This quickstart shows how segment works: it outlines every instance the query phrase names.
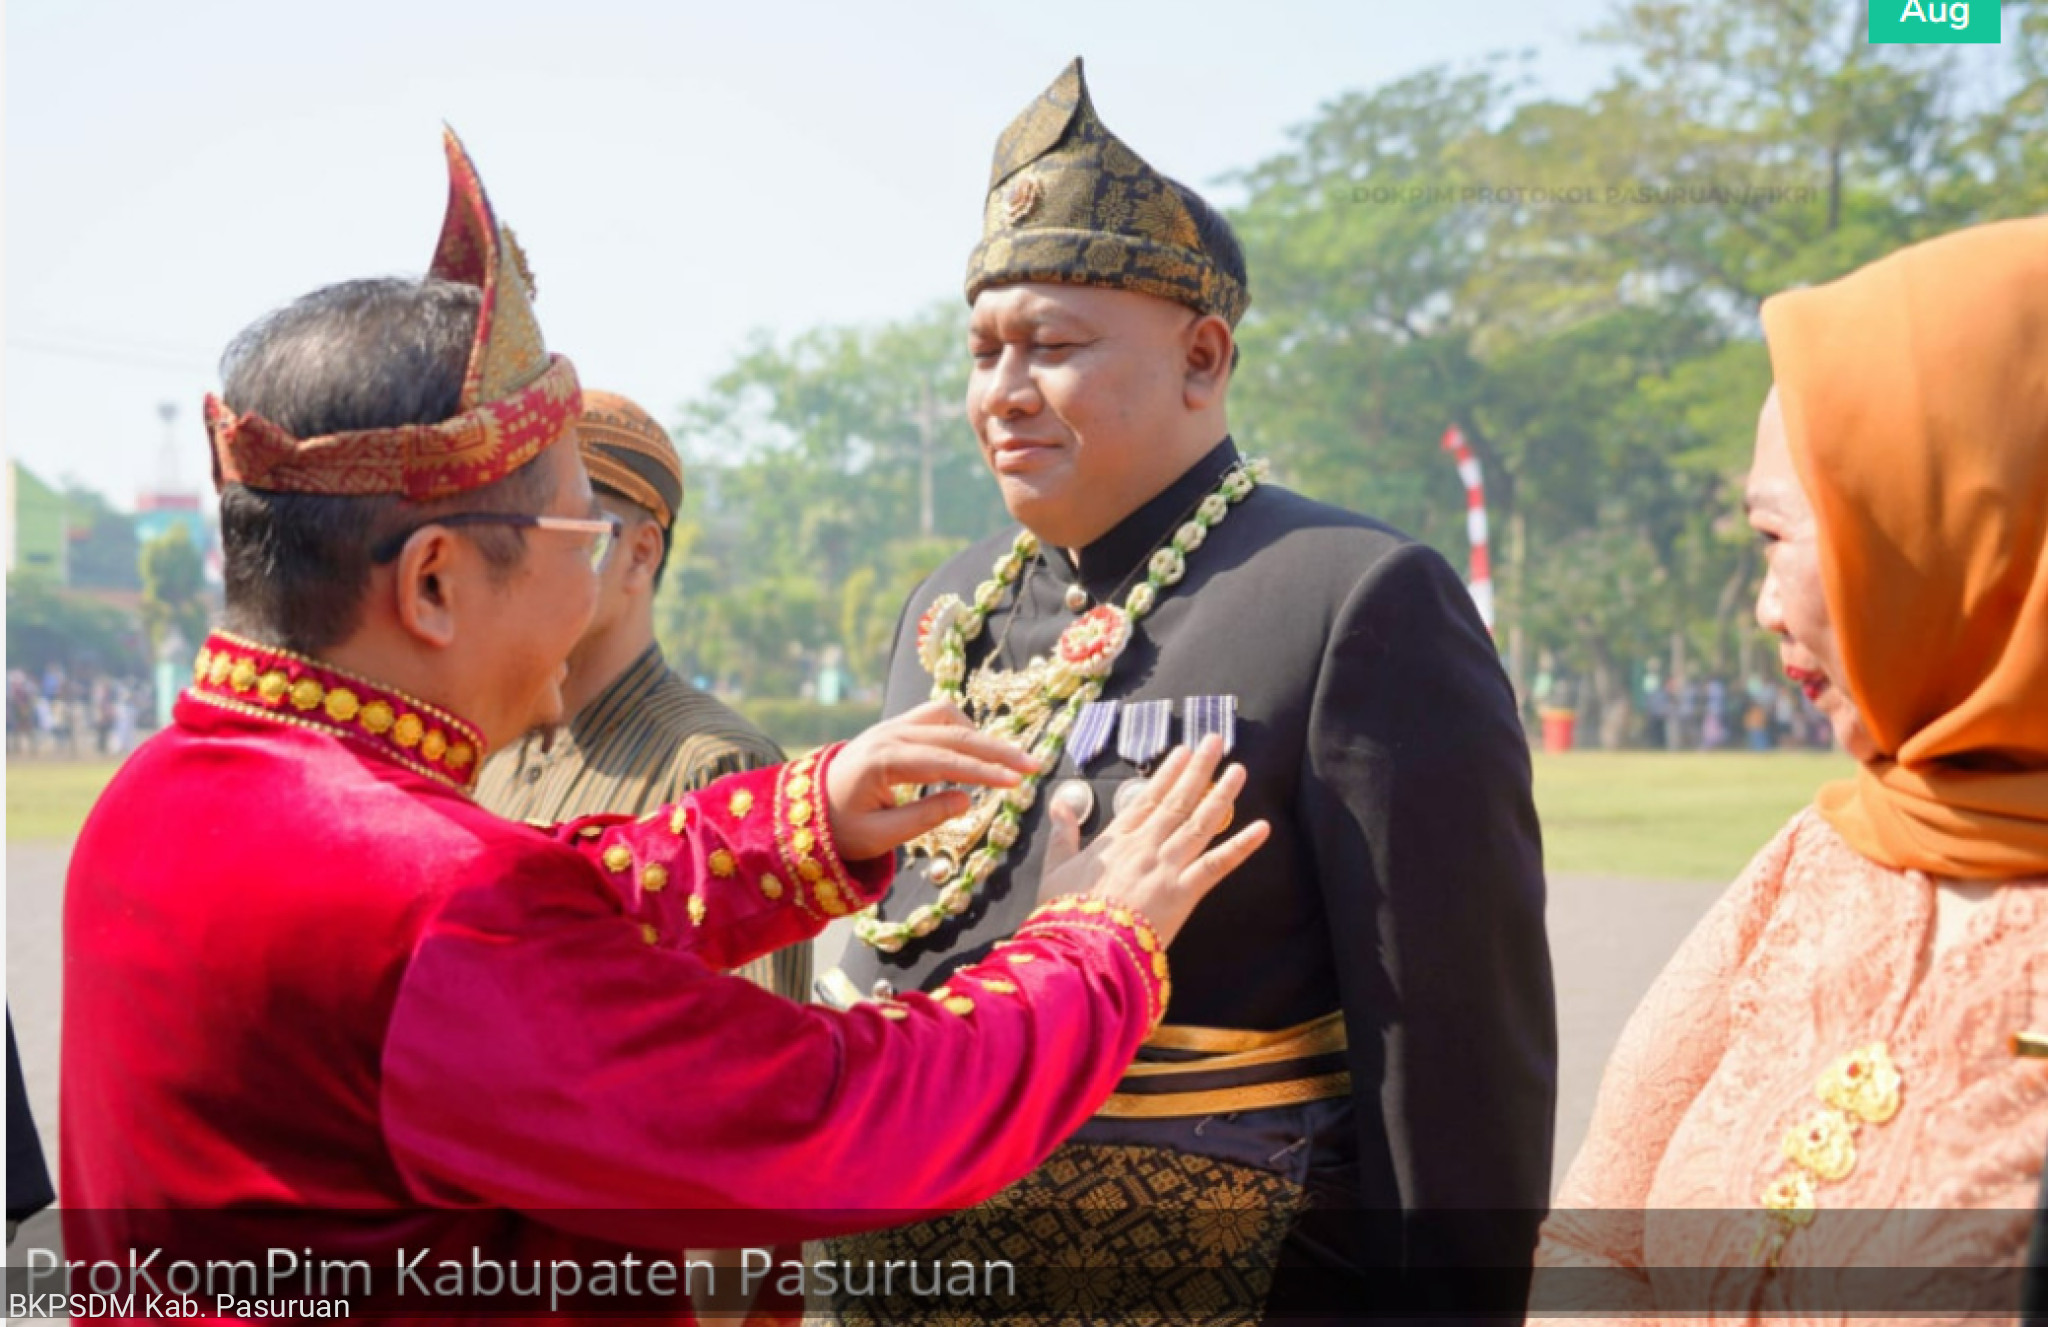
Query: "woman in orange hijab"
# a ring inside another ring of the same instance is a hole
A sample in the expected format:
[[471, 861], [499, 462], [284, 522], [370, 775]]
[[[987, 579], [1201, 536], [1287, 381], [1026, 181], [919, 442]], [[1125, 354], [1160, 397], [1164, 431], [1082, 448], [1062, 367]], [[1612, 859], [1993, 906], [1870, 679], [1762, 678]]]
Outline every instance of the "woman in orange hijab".
[[1826, 1319], [1893, 1309], [2014, 1308], [2048, 1130], [2048, 1059], [2028, 1057], [2028, 1034], [2048, 1033], [2048, 218], [1986, 225], [1906, 249], [1836, 282], [1771, 298], [1762, 313], [1776, 384], [1762, 411], [1745, 505], [1768, 554], [1757, 620], [1779, 638], [1783, 667], [1825, 714], [1859, 767], [1851, 780], [1828, 786], [1767, 845], [1681, 948], [1629, 1024], [1608, 1066], [1588, 1138], [1565, 1180], [1544, 1233], [1532, 1313], [1561, 1308], [1655, 1316], [1703, 1312]]

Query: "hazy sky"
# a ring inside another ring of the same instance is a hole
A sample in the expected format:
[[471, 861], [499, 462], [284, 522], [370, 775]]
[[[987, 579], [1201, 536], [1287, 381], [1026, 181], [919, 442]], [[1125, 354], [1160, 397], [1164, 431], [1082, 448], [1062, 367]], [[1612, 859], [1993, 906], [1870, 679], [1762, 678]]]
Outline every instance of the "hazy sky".
[[1285, 148], [1288, 132], [1331, 98], [1429, 65], [1533, 47], [1542, 86], [1567, 97], [1595, 86], [1613, 58], [1576, 40], [1608, 10], [1607, 0], [1333, 0], [1327, 3], [810, 3], [701, 5], [684, 3], [245, 4], [14, 0], [5, 7], [5, 423], [7, 452], [51, 480], [72, 475], [127, 507], [162, 471], [161, 402], [176, 403], [176, 477], [202, 489], [210, 474], [198, 408], [227, 339], [266, 310], [335, 279], [424, 269], [446, 200], [438, 127], [445, 118], [464, 136], [503, 219], [531, 258], [547, 340], [575, 360], [585, 383], [627, 392], [664, 418], [726, 366], [752, 330], [889, 320], [958, 294], [996, 133], [1078, 53], [1105, 121], [1160, 169], [1200, 186]]

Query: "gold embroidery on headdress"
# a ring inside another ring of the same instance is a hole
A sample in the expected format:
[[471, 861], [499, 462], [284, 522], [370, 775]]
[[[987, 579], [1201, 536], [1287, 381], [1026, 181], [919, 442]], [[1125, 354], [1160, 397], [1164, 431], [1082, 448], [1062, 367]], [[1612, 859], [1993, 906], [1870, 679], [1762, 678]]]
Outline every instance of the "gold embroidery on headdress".
[[965, 294], [970, 302], [988, 286], [1028, 281], [1092, 284], [1152, 294], [1237, 323], [1249, 305], [1249, 292], [1204, 250], [1199, 229], [1176, 187], [1107, 129], [1094, 111], [1078, 58], [1001, 135], [996, 148], [986, 197], [982, 240], [970, 258]]
[[1015, 181], [1011, 186], [1005, 202], [1005, 220], [1012, 225], [1017, 225], [1026, 219], [1042, 199], [1044, 190], [1037, 176], [1027, 175]]

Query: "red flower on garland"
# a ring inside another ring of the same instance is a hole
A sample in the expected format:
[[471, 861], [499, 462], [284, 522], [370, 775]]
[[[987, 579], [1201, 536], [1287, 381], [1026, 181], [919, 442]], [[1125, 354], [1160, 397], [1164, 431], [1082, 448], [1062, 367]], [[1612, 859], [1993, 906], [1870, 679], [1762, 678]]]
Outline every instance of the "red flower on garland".
[[1060, 662], [1080, 677], [1090, 678], [1107, 676], [1128, 642], [1131, 628], [1128, 616], [1116, 606], [1105, 604], [1097, 607], [1072, 623], [1058, 640], [1057, 652]]

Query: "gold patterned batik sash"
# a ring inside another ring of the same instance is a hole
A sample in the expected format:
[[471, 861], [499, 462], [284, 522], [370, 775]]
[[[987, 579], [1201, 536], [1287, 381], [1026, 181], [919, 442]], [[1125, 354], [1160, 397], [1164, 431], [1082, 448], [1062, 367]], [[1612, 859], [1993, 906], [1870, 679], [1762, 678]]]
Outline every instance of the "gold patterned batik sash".
[[980, 1207], [916, 1225], [826, 1242], [826, 1259], [860, 1268], [907, 1261], [923, 1266], [1007, 1262], [1015, 1268], [1015, 1296], [991, 1278], [992, 1293], [978, 1300], [947, 1295], [935, 1300], [905, 1295], [842, 1293], [813, 1308], [812, 1327], [953, 1322], [1045, 1327], [1055, 1324], [1254, 1324], [1260, 1322], [1283, 1242], [1307, 1203], [1304, 1187], [1285, 1175], [1160, 1147], [1068, 1143], [1036, 1171]]

